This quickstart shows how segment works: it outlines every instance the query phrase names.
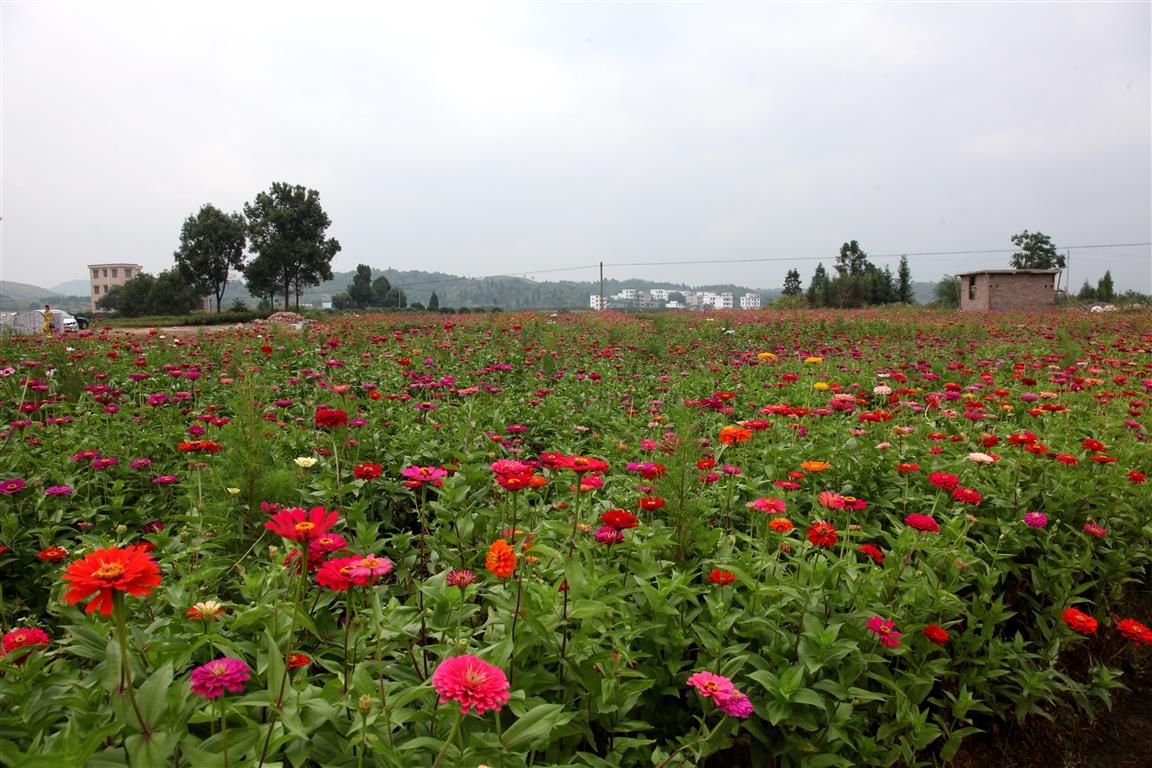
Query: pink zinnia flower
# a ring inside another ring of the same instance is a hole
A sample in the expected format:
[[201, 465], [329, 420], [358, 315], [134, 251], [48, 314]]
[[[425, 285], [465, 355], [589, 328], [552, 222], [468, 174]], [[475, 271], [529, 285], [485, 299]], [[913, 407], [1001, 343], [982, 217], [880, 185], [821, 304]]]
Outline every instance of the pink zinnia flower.
[[1084, 523], [1083, 531], [1095, 537], [1102, 538], [1108, 536], [1108, 531], [1103, 527], [1092, 522]]
[[762, 497], [746, 504], [747, 508], [756, 510], [768, 514], [784, 513], [787, 509], [786, 503], [782, 500], [770, 497]]
[[622, 530], [606, 524], [600, 527], [595, 534], [595, 540], [600, 543], [611, 545], [617, 544], [624, 541], [624, 534]]
[[734, 690], [732, 695], [723, 700], [717, 702], [719, 709], [728, 715], [742, 719], [748, 718], [753, 712], [753, 707], [747, 696], [738, 690]]
[[[11, 654], [18, 649], [33, 646], [45, 646], [49, 644], [51, 639], [44, 630], [37, 628], [20, 628], [4, 634], [0, 641], [1, 656]], [[20, 663], [29, 655], [26, 653], [15, 659], [15, 663]]]
[[190, 675], [191, 691], [207, 699], [217, 698], [227, 691], [237, 693], [242, 692], [251, 675], [251, 670], [245, 662], [232, 658], [221, 658], [208, 663], [192, 671]]
[[817, 498], [818, 503], [827, 509], [843, 509], [845, 505], [845, 498], [837, 493], [829, 491], [824, 491], [819, 494]]
[[472, 571], [468, 569], [454, 569], [447, 574], [446, 583], [449, 586], [455, 586], [463, 589], [476, 581], [476, 574]]
[[348, 574], [355, 583], [365, 584], [386, 575], [392, 571], [394, 566], [393, 562], [388, 557], [378, 557], [374, 555], [368, 555], [352, 562], [349, 566]]
[[448, 472], [441, 467], [431, 467], [411, 466], [401, 470], [401, 476], [406, 479], [404, 484], [411, 489], [419, 488], [426, 484], [440, 485], [443, 477], [447, 476]]
[[706, 671], [702, 671], [694, 674], [688, 678], [687, 685], [696, 688], [700, 695], [706, 698], [711, 698], [718, 704], [732, 696], [736, 691], [735, 687], [729, 678]]
[[461, 712], [467, 714], [473, 707], [479, 716], [489, 709], [499, 710], [508, 701], [510, 687], [506, 675], [502, 670], [470, 654], [446, 659], [438, 667], [432, 675], [432, 685], [440, 696], [439, 702], [458, 701], [461, 705]]
[[900, 638], [902, 633], [896, 629], [895, 622], [886, 620], [878, 616], [873, 616], [868, 621], [867, 628], [875, 634], [883, 645], [887, 647], [894, 648], [900, 645]]

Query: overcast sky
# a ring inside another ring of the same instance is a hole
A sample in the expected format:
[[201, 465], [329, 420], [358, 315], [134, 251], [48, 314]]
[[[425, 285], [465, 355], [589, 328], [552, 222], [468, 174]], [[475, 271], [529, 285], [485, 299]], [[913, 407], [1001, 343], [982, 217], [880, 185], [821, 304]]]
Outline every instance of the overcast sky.
[[[545, 279], [594, 279], [601, 260], [607, 277], [778, 287], [794, 265], [807, 285], [818, 258], [830, 266], [841, 242], [854, 238], [872, 255], [1005, 248], [1016, 231], [1042, 230], [1061, 246], [1152, 241], [1152, 17], [1149, 2], [935, 4], [603, 3], [520, 4], [167, 2], [5, 2], [0, 6], [2, 113], [0, 278], [48, 287], [87, 276], [86, 263], [126, 261], [156, 272], [171, 266], [182, 221], [207, 201], [232, 212], [277, 180], [317, 189], [342, 248], [332, 268], [426, 269], [466, 275], [519, 274]], [[1072, 288], [1110, 268], [1118, 287], [1152, 292], [1152, 249], [1141, 247], [1072, 251]], [[1009, 254], [910, 257], [914, 280], [937, 280], [943, 273], [1008, 265]], [[611, 267], [640, 262], [773, 259], [754, 263]]]

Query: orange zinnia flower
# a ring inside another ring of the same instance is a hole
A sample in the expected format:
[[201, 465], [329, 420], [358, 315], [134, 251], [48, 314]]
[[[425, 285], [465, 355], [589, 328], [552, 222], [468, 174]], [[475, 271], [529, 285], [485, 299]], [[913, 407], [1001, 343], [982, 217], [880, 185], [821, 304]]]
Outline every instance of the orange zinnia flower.
[[95, 594], [97, 596], [87, 604], [86, 613], [100, 612], [104, 617], [112, 614], [115, 592], [125, 592], [135, 595], [148, 595], [161, 581], [160, 570], [149, 554], [137, 548], [124, 549], [114, 547], [95, 551], [69, 565], [63, 578], [71, 584], [63, 599], [65, 603], [73, 605]]
[[820, 461], [809, 460], [800, 463], [800, 467], [806, 472], [814, 473], [823, 471], [831, 467], [831, 463]]
[[491, 546], [486, 559], [486, 568], [497, 577], [502, 579], [511, 576], [517, 567], [517, 557], [514, 551], [505, 539], [498, 539]]
[[719, 441], [725, 445], [729, 445], [746, 442], [751, 438], [752, 434], [750, 429], [738, 426], [724, 426], [719, 433]]

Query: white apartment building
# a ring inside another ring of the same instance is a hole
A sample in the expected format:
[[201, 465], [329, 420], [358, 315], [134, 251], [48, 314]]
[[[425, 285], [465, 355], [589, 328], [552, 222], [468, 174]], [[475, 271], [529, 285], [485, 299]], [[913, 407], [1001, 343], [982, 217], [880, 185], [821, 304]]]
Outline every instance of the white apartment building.
[[741, 310], [756, 310], [761, 308], [761, 295], [754, 293], [746, 293], [740, 297], [740, 306]]

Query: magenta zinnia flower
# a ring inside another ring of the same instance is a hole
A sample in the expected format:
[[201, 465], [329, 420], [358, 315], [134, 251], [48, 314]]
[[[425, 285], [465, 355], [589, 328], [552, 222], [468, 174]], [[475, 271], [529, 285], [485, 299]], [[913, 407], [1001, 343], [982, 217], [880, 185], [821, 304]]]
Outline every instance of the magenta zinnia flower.
[[718, 708], [726, 714], [730, 716], [745, 719], [749, 717], [753, 712], [753, 707], [747, 696], [738, 690], [734, 690], [732, 694], [722, 701], [717, 702]]
[[13, 478], [4, 481], [0, 481], [0, 494], [14, 494], [22, 490], [27, 486], [24, 480], [20, 478]]
[[232, 658], [220, 658], [197, 668], [190, 673], [191, 691], [207, 699], [217, 698], [227, 691], [237, 693], [242, 692], [251, 675], [251, 670], [245, 662]]
[[896, 629], [895, 622], [886, 620], [878, 616], [873, 616], [868, 621], [867, 628], [875, 634], [876, 634], [882, 644], [887, 647], [894, 648], [900, 645], [900, 638], [902, 633]]
[[1043, 513], [1036, 511], [1025, 513], [1023, 519], [1024, 523], [1030, 527], [1039, 529], [1046, 527], [1048, 520], [1047, 516]]
[[461, 703], [461, 712], [467, 714], [473, 707], [479, 716], [489, 709], [499, 710], [508, 700], [510, 687], [504, 671], [471, 655], [465, 655], [445, 659], [433, 673], [432, 684], [440, 696], [440, 704], [453, 700]]

